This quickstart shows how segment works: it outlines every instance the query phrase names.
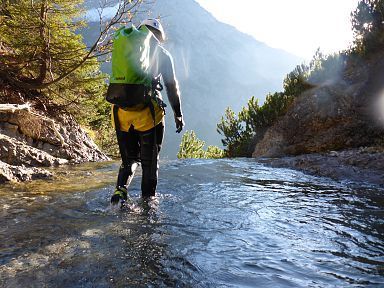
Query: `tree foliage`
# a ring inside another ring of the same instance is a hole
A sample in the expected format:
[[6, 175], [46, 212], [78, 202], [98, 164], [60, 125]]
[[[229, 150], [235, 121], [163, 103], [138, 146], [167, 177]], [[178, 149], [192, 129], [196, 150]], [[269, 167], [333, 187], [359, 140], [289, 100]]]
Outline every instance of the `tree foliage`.
[[229, 107], [228, 107], [225, 112], [225, 116], [222, 116], [221, 121], [217, 126], [217, 132], [222, 135], [226, 138], [222, 140], [222, 144], [227, 147], [229, 143], [232, 143], [238, 141], [241, 137], [241, 133], [242, 129], [241, 122], [236, 116], [235, 112]]
[[294, 70], [289, 73], [285, 78], [283, 82], [284, 94], [290, 97], [298, 97], [306, 91], [319, 85], [328, 79], [335, 77], [340, 73], [342, 69], [344, 64], [343, 57], [340, 56], [343, 54], [325, 55], [321, 52], [320, 48], [318, 48], [308, 65], [304, 63], [296, 66]]
[[205, 158], [210, 159], [217, 159], [225, 157], [223, 156], [225, 155], [223, 150], [216, 146], [211, 145], [209, 146], [208, 146], [206, 151]]
[[277, 118], [285, 113], [293, 98], [292, 96], [288, 96], [284, 93], [280, 92], [275, 92], [275, 93], [267, 95], [264, 103], [262, 106], [254, 105], [255, 101], [254, 96], [249, 100], [247, 104], [247, 108], [243, 108], [240, 119], [244, 119], [248, 126], [252, 127], [251, 131], [254, 133], [259, 130], [270, 126], [275, 122]]
[[261, 139], [267, 129], [273, 125], [282, 116], [287, 112], [294, 99], [302, 95], [306, 91], [318, 85], [339, 73], [344, 64], [343, 56], [337, 55], [332, 55], [326, 56], [318, 49], [309, 64], [302, 64], [297, 66], [293, 71], [288, 74], [284, 80], [284, 92], [269, 93], [266, 97], [263, 105], [259, 105], [258, 99], [253, 96], [237, 115], [229, 108], [225, 111], [225, 115], [217, 126], [218, 133], [225, 137], [222, 141], [225, 148], [226, 156], [231, 157], [251, 157], [257, 139]]
[[225, 152], [227, 157], [249, 157], [251, 156], [254, 143], [254, 138], [263, 134], [267, 128], [273, 125], [277, 119], [285, 113], [293, 100], [293, 96], [289, 96], [284, 93], [277, 92], [272, 94], [268, 94], [264, 103], [261, 107], [258, 103], [258, 99], [253, 97], [248, 101], [247, 106], [242, 109], [237, 116], [230, 108], [227, 108], [225, 116], [217, 126], [217, 132], [225, 137], [222, 141], [224, 147], [226, 147]]
[[82, 37], [77, 32], [86, 25], [83, 15], [82, 0], [22, 0], [14, 1], [6, 0], [1, 2], [0, 19], [0, 42], [2, 46], [8, 47], [11, 53], [5, 56], [0, 70], [1, 76], [25, 89], [50, 89], [57, 93], [69, 88], [76, 89], [78, 83], [97, 81], [99, 75], [96, 57], [109, 51], [111, 40], [110, 34], [111, 28], [122, 20], [124, 14], [143, 1], [121, 1], [115, 16], [109, 21], [101, 25], [99, 34], [90, 48], [86, 47], [82, 41]]
[[284, 80], [283, 84], [284, 90], [287, 94], [292, 96], [297, 97], [303, 93], [305, 91], [310, 88], [312, 86], [308, 83], [308, 79], [310, 75], [310, 68], [308, 65], [302, 64], [301, 65], [297, 65], [293, 71], [288, 74]]
[[358, 53], [365, 54], [372, 52], [381, 51], [383, 47], [384, 41], [384, 0], [361, 0], [358, 4], [356, 10], [351, 13], [352, 21], [352, 28], [354, 32], [355, 39], [354, 42], [355, 46], [354, 48]]
[[44, 103], [51, 102], [64, 111], [72, 114], [83, 126], [87, 126], [97, 131], [96, 140], [101, 144], [105, 143], [106, 147], [110, 147], [110, 141], [105, 137], [110, 137], [112, 133], [108, 131], [110, 110], [109, 106], [104, 100], [103, 95], [106, 90], [106, 76], [100, 72], [98, 57], [110, 51], [111, 45], [111, 35], [114, 25], [119, 23], [129, 16], [127, 12], [136, 8], [143, 0], [127, 1], [120, 1], [116, 14], [111, 20], [100, 19], [100, 31], [91, 47], [86, 47], [79, 32], [86, 25], [82, 5], [83, 0], [20, 0], [16, 1], [4, 0], [0, 5], [0, 78], [15, 90], [27, 95], [39, 95], [39, 101]]
[[186, 131], [183, 136], [177, 156], [179, 159], [194, 158], [223, 158], [224, 154], [223, 150], [215, 146], [208, 146], [206, 151], [204, 150], [205, 142], [197, 138], [197, 137], [194, 131]]
[[239, 148], [244, 138], [246, 132], [242, 124], [242, 120], [240, 120], [232, 109], [228, 107], [225, 112], [225, 115], [221, 119], [220, 123], [217, 124], [217, 132], [223, 136], [222, 143], [224, 147], [226, 147], [225, 151], [227, 157], [231, 157], [240, 156], [239, 153], [240, 153]]
[[[21, 0], [12, 2], [6, 1], [3, 5], [0, 29], [1, 41], [5, 46], [10, 48], [12, 53], [5, 58], [1, 71], [2, 75], [12, 83], [17, 84], [26, 89], [47, 89], [47, 94], [52, 94], [65, 99], [70, 90], [75, 93], [90, 89], [100, 76], [96, 59], [86, 58], [88, 51], [82, 41], [82, 37], [74, 32], [86, 24], [80, 20], [82, 11], [80, 7], [81, 1], [57, 0], [53, 1], [47, 0], [35, 1]], [[79, 83], [84, 83], [92, 85], [79, 85]], [[7, 75], [3, 72], [12, 72]]]

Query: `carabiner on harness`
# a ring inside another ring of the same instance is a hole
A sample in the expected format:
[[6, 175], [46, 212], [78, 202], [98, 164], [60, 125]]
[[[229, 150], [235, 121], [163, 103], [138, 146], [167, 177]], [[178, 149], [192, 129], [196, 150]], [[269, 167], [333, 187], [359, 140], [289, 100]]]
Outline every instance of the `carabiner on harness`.
[[164, 88], [160, 81], [161, 81], [161, 77], [159, 74], [159, 76], [154, 78], [152, 82], [152, 84], [153, 98], [158, 106], [163, 110], [165, 116], [165, 107], [168, 107], [160, 97], [160, 90], [161, 92]]

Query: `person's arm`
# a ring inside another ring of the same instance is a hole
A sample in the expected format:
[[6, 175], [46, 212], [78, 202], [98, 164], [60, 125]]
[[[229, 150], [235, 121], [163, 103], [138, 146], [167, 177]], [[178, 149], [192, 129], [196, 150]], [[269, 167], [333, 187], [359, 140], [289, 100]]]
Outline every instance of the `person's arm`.
[[180, 133], [184, 125], [183, 117], [182, 113], [180, 91], [177, 79], [176, 78], [173, 60], [169, 52], [162, 48], [162, 57], [161, 61], [160, 72], [162, 75], [163, 81], [166, 88], [167, 96], [174, 113], [175, 120], [177, 131], [175, 132]]

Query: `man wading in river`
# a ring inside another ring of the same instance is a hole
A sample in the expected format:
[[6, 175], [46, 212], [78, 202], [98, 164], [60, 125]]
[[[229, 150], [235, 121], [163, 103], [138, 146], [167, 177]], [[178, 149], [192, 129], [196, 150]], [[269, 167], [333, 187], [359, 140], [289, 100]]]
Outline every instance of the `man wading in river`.
[[111, 198], [111, 203], [115, 205], [120, 202], [124, 204], [128, 195], [127, 189], [133, 177], [139, 162], [142, 166], [142, 176], [141, 189], [143, 198], [155, 196], [157, 183], [159, 154], [163, 140], [165, 107], [160, 92], [163, 88], [160, 81], [161, 77], [166, 88], [167, 95], [173, 110], [176, 126], [176, 132], [180, 133], [184, 125], [182, 114], [179, 89], [175, 74], [173, 62], [171, 54], [159, 44], [165, 40], [165, 34], [161, 23], [155, 19], [149, 19], [142, 22], [138, 28], [134, 26], [128, 28], [122, 27], [115, 33], [112, 56], [112, 73], [106, 99], [112, 104], [112, 121], [115, 128], [122, 162], [120, 167], [115, 191]]

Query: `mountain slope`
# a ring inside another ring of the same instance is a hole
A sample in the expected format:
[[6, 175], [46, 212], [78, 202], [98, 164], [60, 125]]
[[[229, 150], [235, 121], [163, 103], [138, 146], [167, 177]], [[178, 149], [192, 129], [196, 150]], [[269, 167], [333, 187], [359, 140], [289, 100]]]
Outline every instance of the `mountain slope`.
[[[152, 4], [146, 4], [141, 10], [151, 10], [150, 16], [154, 17], [161, 16], [168, 38], [165, 46], [174, 57], [176, 70], [182, 93], [182, 102], [187, 129], [196, 131], [198, 136], [209, 144], [220, 145], [219, 136], [216, 132], [216, 126], [226, 107], [230, 106], [235, 110], [239, 110], [253, 94], [263, 102], [266, 93], [281, 89], [283, 77], [301, 60], [281, 50], [271, 48], [264, 44], [226, 24], [220, 22], [193, 0], [158, 0]], [[163, 156], [175, 157], [180, 140], [180, 136], [174, 137], [172, 112], [168, 110], [168, 125]], [[85, 39], [90, 41], [90, 34], [89, 30], [85, 35]], [[149, 17], [144, 14], [138, 17]], [[94, 22], [90, 26], [95, 27]]]
[[256, 145], [253, 155], [255, 157], [277, 157], [287, 155], [295, 155], [326, 152], [331, 151], [364, 147], [384, 147], [383, 104], [383, 96], [384, 86], [383, 82], [384, 68], [383, 52], [381, 51], [366, 58], [356, 56], [347, 58], [343, 63], [343, 68], [341, 72], [341, 77], [333, 79], [326, 79], [323, 83], [319, 83], [312, 89], [308, 90], [297, 98], [289, 110], [271, 127], [267, 131], [263, 139]]

